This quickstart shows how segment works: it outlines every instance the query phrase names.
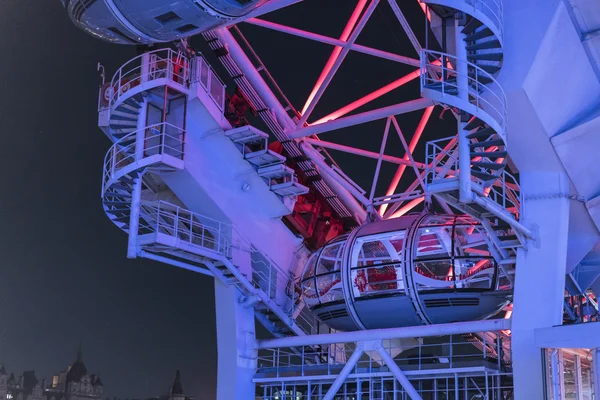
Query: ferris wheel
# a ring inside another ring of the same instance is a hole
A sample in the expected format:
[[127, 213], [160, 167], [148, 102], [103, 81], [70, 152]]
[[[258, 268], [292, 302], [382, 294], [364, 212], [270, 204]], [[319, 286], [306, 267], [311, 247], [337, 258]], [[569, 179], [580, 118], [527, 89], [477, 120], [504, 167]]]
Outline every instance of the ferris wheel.
[[[237, 301], [252, 309], [257, 319], [276, 337], [307, 336], [328, 331], [353, 331], [441, 324], [510, 316], [517, 252], [535, 235], [523, 224], [518, 172], [511, 160], [506, 135], [506, 97], [497, 79], [503, 65], [503, 10], [501, 0], [419, 0], [400, 5], [396, 0], [314, 1], [177, 0], [164, 5], [161, 0], [142, 2], [63, 0], [72, 20], [94, 36], [119, 44], [153, 44], [177, 41], [178, 49], [156, 48], [129, 61], [100, 89], [100, 127], [114, 143], [106, 155], [102, 190], [103, 206], [108, 216], [129, 235], [129, 257], [146, 257], [209, 275], [239, 291]], [[471, 335], [471, 342], [503, 361], [502, 345], [488, 347], [489, 336]], [[491, 340], [500, 343], [501, 328]]]

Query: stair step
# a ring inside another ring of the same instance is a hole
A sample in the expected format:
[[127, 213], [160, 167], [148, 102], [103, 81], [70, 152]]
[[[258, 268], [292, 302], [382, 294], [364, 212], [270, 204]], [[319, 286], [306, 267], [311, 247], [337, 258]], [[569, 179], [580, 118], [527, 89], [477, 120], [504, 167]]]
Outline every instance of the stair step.
[[111, 184], [111, 189], [120, 190], [131, 191], [132, 189], [130, 186], [126, 186], [118, 184], [113, 184], [112, 186]]
[[481, 142], [471, 143], [469, 145], [471, 149], [480, 148], [480, 147], [499, 146], [504, 146], [504, 141], [501, 139], [495, 139], [486, 141]]
[[112, 219], [113, 221], [120, 222], [124, 223], [129, 222], [130, 218], [130, 216], [120, 216]]
[[275, 152], [267, 149], [259, 151], [245, 154], [244, 158], [252, 164], [258, 167], [263, 167], [271, 165], [285, 163], [286, 157]]
[[231, 140], [236, 143], [247, 144], [255, 142], [262, 142], [266, 143], [268, 139], [268, 134], [265, 133], [249, 126], [243, 126], [245, 127], [236, 128], [225, 132], [225, 136]]
[[472, 158], [476, 157], [489, 158], [505, 158], [507, 155], [507, 151], [492, 151], [490, 152], [471, 152], [471, 156]]
[[107, 200], [102, 203], [106, 206], [117, 206], [128, 205], [129, 207], [130, 202], [128, 201], [107, 201]]
[[470, 60], [477, 60], [496, 61], [501, 61], [503, 58], [503, 53], [499, 53], [493, 52], [495, 53], [482, 53], [470, 54], [466, 57]]
[[470, 34], [467, 34], [466, 41], [471, 42], [476, 41], [483, 38], [489, 37], [494, 35], [494, 34], [490, 29], [486, 27], [486, 28], [479, 30], [475, 32], [471, 32]]
[[138, 119], [138, 113], [120, 111], [118, 108], [117, 110], [113, 111], [110, 116], [111, 121], [114, 120], [128, 120], [137, 121]]
[[494, 129], [488, 126], [473, 132], [470, 132], [466, 137], [469, 139], [487, 137], [491, 136], [491, 135], [496, 133]]
[[473, 51], [487, 49], [500, 48], [501, 46], [499, 40], [495, 39], [494, 40], [490, 40], [483, 42], [482, 41], [467, 45], [467, 47], [466, 47], [468, 51]]
[[477, 66], [478, 67], [490, 74], [493, 75], [499, 71], [500, 69], [500, 67], [495, 65], [488, 65], [476, 64]]
[[466, 124], [464, 128], [465, 130], [470, 131], [471, 131], [479, 127], [486, 125], [484, 121], [483, 121], [478, 118], [474, 118]]
[[492, 182], [498, 179], [498, 177], [494, 175], [483, 172], [473, 170], [472, 172], [471, 170], [471, 174], [477, 178], [478, 178], [486, 182], [487, 183], [488, 181]]
[[112, 129], [129, 128], [133, 127], [133, 128], [137, 127], [137, 119], [135, 120], [111, 120], [110, 122], [110, 126]]
[[[122, 129], [118, 132], [113, 132], [112, 135], [115, 138], [119, 140], [123, 139], [125, 137], [133, 132], [135, 132], [135, 129]], [[136, 141], [136, 135], [132, 135], [131, 137], [124, 141], [120, 142], [121, 146], [122, 147], [126, 146], [132, 142]]]
[[442, 86], [442, 82], [430, 84], [425, 85], [424, 87], [430, 89], [438, 91], [449, 94], [453, 95], [457, 95], [458, 94], [458, 90], [456, 80], [447, 80]]
[[498, 170], [502, 169], [506, 166], [504, 165], [506, 164], [502, 163], [486, 162], [474, 161], [476, 162], [472, 162], [472, 165], [476, 167], [485, 168], [483, 169]]
[[522, 243], [518, 240], [509, 240], [505, 241], [501, 241], [499, 247], [502, 248], [508, 248], [523, 247]]
[[131, 106], [131, 107], [139, 109], [141, 108], [141, 105], [136, 101], [131, 98], [127, 98], [122, 104]]
[[137, 116], [139, 113], [139, 109], [142, 107], [137, 106], [133, 106], [125, 103], [121, 103], [116, 109], [116, 111], [117, 111]]
[[281, 179], [294, 176], [294, 171], [289, 167], [283, 164], [278, 164], [276, 165], [259, 168], [257, 172], [260, 177], [264, 179]]
[[129, 193], [113, 193], [109, 192], [104, 194], [104, 196], [108, 198], [130, 198], [133, 196]]
[[[485, 76], [482, 72], [478, 72], [477, 77], [477, 81], [481, 84], [485, 85], [493, 81], [493, 79], [486, 74]], [[471, 79], [469, 83], [470, 83], [471, 86], [474, 86], [474, 77], [475, 73], [473, 68], [470, 68], [469, 74]]]
[[461, 32], [465, 34], [470, 34], [478, 28], [482, 26], [482, 22], [475, 18], [471, 17], [469, 21], [465, 24]]

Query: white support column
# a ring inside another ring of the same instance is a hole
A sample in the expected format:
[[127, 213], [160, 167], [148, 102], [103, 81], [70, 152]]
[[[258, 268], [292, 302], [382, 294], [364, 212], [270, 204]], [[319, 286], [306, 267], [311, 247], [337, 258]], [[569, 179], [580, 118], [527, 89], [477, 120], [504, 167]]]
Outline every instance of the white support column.
[[581, 368], [581, 359], [579, 355], [574, 355], [574, 373], [575, 377], [576, 395], [576, 400], [584, 400], [583, 391], [582, 371]]
[[[471, 160], [469, 143], [471, 141], [466, 137], [468, 133], [465, 129], [466, 123], [461, 119], [465, 116], [460, 115], [457, 122], [459, 149], [459, 179], [460, 187], [459, 198], [461, 203], [469, 203], [472, 201], [471, 180]], [[468, 103], [468, 93], [469, 85], [466, 43], [465, 39], [466, 35], [461, 32], [462, 27], [458, 24], [459, 20], [455, 18], [454, 23], [456, 54], [456, 81], [458, 92], [458, 97]]]
[[240, 302], [242, 295], [234, 286], [227, 286], [215, 278], [215, 295], [218, 363], [217, 400], [246, 400], [255, 398], [255, 386], [252, 380], [255, 373], [257, 362], [257, 353], [253, 348], [255, 337], [254, 309], [250, 307], [244, 307]]
[[138, 177], [134, 178], [132, 197], [130, 207], [130, 213], [128, 233], [129, 233], [128, 240], [127, 258], [133, 259], [137, 257], [137, 239], [139, 227], [139, 220], [141, 197], [142, 180], [143, 172]]
[[146, 53], [142, 55], [141, 60], [141, 72], [140, 76], [141, 82], [142, 84], [150, 80], [149, 78], [150, 68], [150, 53]]
[[562, 377], [560, 365], [560, 349], [552, 349], [550, 358], [551, 364], [551, 369], [552, 391], [552, 400], [561, 400], [564, 398], [561, 384]]
[[[142, 183], [143, 171], [140, 171], [138, 177], [134, 178], [133, 190], [132, 193], [129, 226], [128, 248], [127, 255], [128, 258], [137, 258], [137, 238], [139, 226], [139, 218], [141, 198]], [[135, 161], [141, 160], [144, 156], [145, 129], [147, 108], [147, 101], [145, 100], [141, 103], [141, 107], [138, 116], [136, 137], [135, 140]]]
[[323, 400], [332, 400], [340, 388], [359, 360], [363, 353], [364, 344], [358, 343], [357, 347], [343, 368], [340, 372], [323, 398]]
[[544, 394], [544, 375], [542, 350], [534, 344], [534, 329], [560, 325], [562, 321], [569, 222], [569, 178], [561, 172], [522, 172], [521, 174], [521, 189], [524, 194], [523, 211], [523, 223], [534, 231], [535, 241], [529, 241], [527, 250], [518, 249], [512, 320], [512, 349], [515, 395], [515, 400], [543, 399]]
[[592, 367], [594, 390], [595, 398], [596, 398], [600, 397], [600, 348], [597, 348], [594, 353], [593, 356], [593, 367]]
[[412, 400], [422, 400], [422, 397], [418, 393], [414, 387], [390, 355], [380, 343], [376, 349], [378, 353], [381, 357], [384, 362], [388, 367], [392, 373], [396, 378]]

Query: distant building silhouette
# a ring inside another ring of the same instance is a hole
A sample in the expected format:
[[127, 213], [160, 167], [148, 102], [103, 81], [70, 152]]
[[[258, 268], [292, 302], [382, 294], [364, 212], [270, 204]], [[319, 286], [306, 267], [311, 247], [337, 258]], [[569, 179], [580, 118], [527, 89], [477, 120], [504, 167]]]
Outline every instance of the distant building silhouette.
[[36, 378], [35, 371], [25, 371], [18, 380], [13, 373], [8, 376], [4, 365], [0, 369], [0, 400], [102, 400], [104, 386], [100, 378], [97, 374], [88, 374], [87, 369], [83, 361], [81, 349], [79, 347], [75, 362], [64, 370], [53, 376], [52, 382], [47, 386], [44, 378], [41, 382]]

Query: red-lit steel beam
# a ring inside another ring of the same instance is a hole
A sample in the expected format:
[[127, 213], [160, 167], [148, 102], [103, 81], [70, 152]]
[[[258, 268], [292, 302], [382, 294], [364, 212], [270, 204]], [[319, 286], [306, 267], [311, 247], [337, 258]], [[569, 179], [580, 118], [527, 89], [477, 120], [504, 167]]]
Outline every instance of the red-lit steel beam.
[[400, 114], [411, 112], [428, 107], [433, 105], [433, 100], [424, 98], [417, 99], [361, 113], [342, 118], [317, 125], [313, 125], [297, 129], [288, 134], [289, 138], [292, 139], [304, 137], [340, 129], [377, 120]]
[[256, 18], [250, 18], [244, 22], [254, 25], [285, 33], [326, 44], [342, 47], [349, 47], [351, 50], [384, 59], [409, 65], [416, 67], [420, 67], [420, 60], [416, 59], [358, 44], [355, 43], [351, 45], [344, 41], [315, 33], [306, 31], [299, 29]]
[[[415, 132], [409, 144], [409, 148], [411, 155], [418, 143], [431, 116], [434, 107], [431, 106], [426, 108]], [[386, 191], [386, 196], [394, 194], [406, 168], [406, 166], [411, 164], [400, 164], [391, 182], [387, 192]], [[383, 204], [380, 208], [379, 212], [382, 216], [384, 214], [387, 208], [387, 204]], [[405, 160], [409, 160], [408, 153], [404, 157]]]
[[[321, 85], [318, 86], [316, 91], [312, 97], [307, 100], [307, 103], [303, 109], [304, 110], [297, 125], [299, 127], [303, 126], [307, 121], [317, 104], [350, 50], [350, 47], [344, 47], [331, 67], [327, 71]], [[356, 40], [380, 1], [378, 0], [371, 0], [371, 2], [360, 19], [360, 20], [346, 42], [347, 44], [352, 45]]]
[[[301, 112], [304, 115], [328, 76], [334, 67], [344, 48], [343, 46], [335, 46], [325, 66], [320, 75], [307, 100]], [[355, 27], [357, 22], [367, 3], [367, 0], [359, 0], [339, 39], [345, 43], [347, 43], [350, 36]]]
[[339, 118], [376, 99], [400, 87], [417, 78], [421, 75], [421, 70], [416, 70], [367, 95], [333, 112], [311, 124], [314, 125], [324, 123]]
[[[339, 144], [310, 138], [304, 138], [301, 140], [317, 147], [322, 147], [352, 154], [369, 158], [375, 159], [379, 159], [379, 153], [374, 152], [349, 146]], [[407, 166], [411, 165], [410, 161], [402, 158], [387, 155], [383, 155], [381, 160], [388, 162]], [[425, 169], [425, 164], [421, 163], [415, 163], [417, 167], [421, 169]]]

